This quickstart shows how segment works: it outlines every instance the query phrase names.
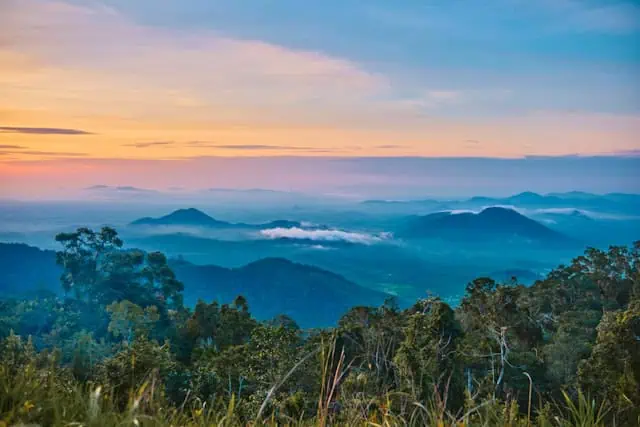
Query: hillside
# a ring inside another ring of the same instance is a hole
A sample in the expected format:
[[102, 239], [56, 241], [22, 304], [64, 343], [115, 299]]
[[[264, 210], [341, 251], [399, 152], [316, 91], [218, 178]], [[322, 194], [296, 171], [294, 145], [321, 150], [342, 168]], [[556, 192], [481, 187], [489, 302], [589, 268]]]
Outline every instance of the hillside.
[[462, 213], [440, 212], [424, 216], [410, 218], [398, 234], [406, 238], [437, 238], [447, 240], [457, 240], [472, 241], [480, 239], [502, 239], [515, 238], [538, 242], [554, 243], [570, 241], [567, 237], [511, 209], [494, 207], [485, 209], [479, 213], [466, 212]]
[[[322, 269], [289, 261], [281, 258], [266, 258], [236, 269], [231, 269], [210, 265], [196, 265], [180, 260], [171, 261], [170, 265], [175, 271], [177, 276], [185, 285], [185, 302], [191, 306], [199, 299], [210, 301], [215, 299], [222, 302], [229, 302], [239, 295], [244, 296], [248, 301], [254, 314], [260, 319], [268, 319], [283, 313], [295, 317], [301, 326], [314, 327], [332, 325], [350, 307], [356, 305], [379, 305], [389, 295], [362, 287], [338, 275]], [[22, 295], [41, 289], [60, 291], [59, 278], [61, 270], [55, 263], [55, 252], [39, 249], [28, 245], [0, 243], [0, 267], [4, 273], [0, 278], [0, 293], [5, 296]]]
[[23, 296], [38, 290], [44, 289], [56, 291], [60, 290], [59, 280], [61, 271], [56, 264], [56, 254], [52, 251], [39, 249], [25, 244], [13, 243], [0, 243], [0, 268], [2, 272], [0, 276], [0, 296]]
[[[487, 268], [496, 269], [521, 265], [505, 259], [491, 260], [462, 255], [465, 246], [452, 243], [430, 248], [428, 256], [411, 246], [395, 241], [369, 245], [358, 244], [345, 241], [321, 241], [305, 239], [289, 239], [221, 240], [182, 234], [165, 234], [127, 240], [134, 246], [148, 251], [159, 250], [171, 257], [180, 257], [199, 265], [214, 264], [227, 267], [239, 267], [263, 258], [283, 258], [303, 264], [312, 265], [341, 275], [349, 280], [367, 288], [398, 293], [406, 298], [417, 298], [423, 295], [425, 288], [446, 296]], [[530, 268], [540, 268], [532, 265], [527, 264]], [[451, 255], [453, 249], [458, 255]]]
[[325, 326], [334, 324], [341, 314], [354, 305], [380, 305], [388, 295], [361, 287], [338, 275], [322, 269], [292, 262], [281, 258], [266, 258], [236, 269], [230, 269], [214, 266], [198, 266], [182, 261], [170, 264], [178, 276], [185, 284], [186, 303], [192, 304], [199, 298], [210, 300], [231, 301], [240, 294], [246, 297], [255, 316], [260, 319], [268, 319], [280, 314], [286, 314], [296, 319], [301, 326], [308, 327]]

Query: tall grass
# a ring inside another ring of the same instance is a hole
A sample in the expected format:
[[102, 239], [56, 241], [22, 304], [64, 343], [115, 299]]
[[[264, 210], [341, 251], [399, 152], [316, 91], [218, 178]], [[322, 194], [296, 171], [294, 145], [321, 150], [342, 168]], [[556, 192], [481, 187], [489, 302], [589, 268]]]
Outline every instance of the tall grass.
[[[605, 421], [606, 407], [589, 402], [584, 396], [575, 401], [568, 399], [566, 405], [565, 416], [541, 417], [531, 420], [526, 416], [513, 415], [508, 403], [486, 402], [474, 410], [472, 414], [465, 414], [459, 417], [439, 413], [434, 402], [413, 402], [414, 410], [405, 414], [395, 414], [390, 409], [394, 397], [390, 395], [382, 398], [382, 404], [365, 415], [357, 411], [332, 416], [323, 406], [316, 416], [306, 419], [284, 419], [273, 415], [246, 423], [237, 411], [237, 403], [233, 395], [228, 402], [210, 405], [190, 403], [181, 408], [163, 407], [163, 401], [153, 402], [150, 384], [145, 383], [137, 390], [135, 399], [126, 409], [120, 410], [108, 394], [103, 394], [99, 387], [92, 390], [76, 389], [62, 396], [30, 388], [29, 395], [22, 395], [23, 389], [15, 388], [9, 392], [16, 392], [25, 398], [19, 404], [13, 395], [15, 405], [2, 413], [1, 427], [33, 423], [45, 426], [84, 426], [89, 427], [112, 426], [154, 426], [161, 427], [178, 426], [193, 427], [216, 426], [275, 426], [279, 425], [300, 426], [318, 426], [339, 425], [380, 427], [421, 426], [454, 427], [496, 426], [513, 427], [536, 426], [545, 427], [549, 426], [564, 427], [574, 426], [587, 427], [608, 427]], [[7, 397], [4, 380], [2, 386], [3, 402]]]
[[[531, 414], [530, 408], [522, 415], [516, 403], [491, 400], [474, 403], [463, 413], [453, 414], [446, 410], [446, 392], [442, 396], [435, 390], [433, 399], [420, 403], [405, 393], [385, 393], [368, 401], [343, 401], [350, 396], [339, 396], [339, 389], [351, 365], [345, 361], [345, 351], [337, 348], [335, 339], [327, 343], [323, 342], [315, 353], [305, 355], [291, 370], [270, 389], [255, 418], [248, 420], [242, 408], [243, 402], [233, 395], [227, 400], [214, 399], [204, 402], [188, 396], [180, 405], [170, 405], [164, 396], [163, 388], [156, 372], [152, 370], [141, 384], [130, 391], [128, 400], [124, 408], [113, 392], [96, 383], [81, 385], [72, 378], [66, 370], [51, 366], [40, 366], [30, 363], [17, 370], [0, 363], [0, 427], [34, 424], [45, 426], [78, 426], [95, 427], [110, 426], [193, 427], [216, 426], [233, 427], [238, 426], [318, 426], [343, 425], [369, 427], [431, 426], [438, 427], [485, 427], [493, 426], [516, 427], [534, 426], [543, 427], [609, 427], [609, 407], [604, 403], [598, 403], [581, 393], [573, 398], [565, 393], [564, 401], [555, 404], [554, 416], [547, 413]], [[315, 354], [319, 355], [321, 381], [316, 413], [306, 418], [293, 419], [275, 412], [265, 414], [271, 396], [303, 362]], [[336, 403], [343, 399], [341, 410], [336, 410]]]

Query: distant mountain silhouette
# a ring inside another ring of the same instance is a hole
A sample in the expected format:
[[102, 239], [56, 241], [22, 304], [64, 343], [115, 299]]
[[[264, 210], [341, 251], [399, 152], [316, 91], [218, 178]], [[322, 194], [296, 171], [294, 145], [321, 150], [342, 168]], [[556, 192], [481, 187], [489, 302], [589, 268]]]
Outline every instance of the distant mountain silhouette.
[[503, 198], [479, 197], [473, 197], [466, 202], [476, 204], [480, 203], [486, 205], [497, 204], [521, 206], [556, 206], [559, 204], [566, 204], [563, 198], [558, 196], [543, 195], [529, 191]]
[[569, 191], [571, 192], [559, 193], [548, 193], [547, 196], [555, 197], [563, 199], [592, 200], [608, 196], [603, 196], [591, 193], [579, 191]]
[[539, 242], [560, 242], [569, 240], [567, 237], [511, 209], [496, 207], [490, 207], [478, 213], [463, 213], [441, 212], [410, 219], [406, 225], [399, 234], [404, 237], [429, 238], [438, 238], [448, 240], [467, 240], [517, 238]]
[[593, 218], [587, 214], [577, 209], [572, 210], [563, 212], [553, 212], [555, 211], [547, 212], [543, 212], [542, 215], [546, 218], [557, 220], [570, 219], [578, 219], [588, 221], [593, 221]]
[[257, 229], [280, 228], [292, 228], [296, 227], [301, 228], [302, 224], [296, 221], [282, 220], [277, 220], [262, 224], [255, 224], [233, 223], [218, 220], [195, 208], [186, 208], [177, 210], [167, 215], [158, 218], [146, 217], [133, 221], [130, 225], [163, 226], [172, 225], [181, 226], [192, 226], [214, 228], [244, 228]]
[[362, 202], [370, 206], [400, 209], [436, 209], [443, 210], [450, 209], [479, 208], [493, 206], [514, 206], [526, 208], [575, 208], [609, 212], [632, 213], [640, 210], [640, 194], [609, 193], [601, 195], [577, 191], [562, 193], [551, 193], [544, 195], [533, 192], [527, 191], [507, 197], [490, 197], [478, 196], [465, 200], [436, 201], [427, 199], [423, 200], [395, 201], [371, 200]]
[[[289, 314], [303, 327], [316, 327], [334, 325], [341, 315], [354, 305], [380, 305], [389, 294], [364, 288], [334, 273], [315, 267], [296, 263], [280, 258], [265, 258], [239, 268], [232, 269], [211, 265], [197, 265], [181, 260], [171, 260], [170, 265], [185, 286], [185, 304], [193, 305], [199, 299], [210, 301], [230, 302], [239, 294], [247, 298], [252, 312], [257, 318], [267, 320], [278, 314]], [[28, 296], [38, 289], [61, 293], [59, 279], [62, 270], [56, 263], [55, 252], [21, 244], [0, 243], [0, 267], [4, 273], [0, 276], [0, 293], [4, 296]]]
[[131, 223], [133, 225], [184, 225], [208, 227], [224, 228], [233, 226], [233, 224], [224, 221], [220, 221], [195, 208], [189, 208], [185, 209], [179, 209], [167, 215], [157, 218], [146, 217], [136, 220]]
[[635, 211], [640, 208], [640, 195], [630, 194], [611, 193], [602, 195], [598, 195], [584, 192], [574, 191], [565, 193], [552, 193], [544, 195], [532, 192], [525, 192], [503, 198], [477, 197], [472, 198], [459, 204], [473, 206], [510, 205], [521, 207], [536, 208], [551, 208], [555, 207], [588, 209], [618, 212], [626, 212]]

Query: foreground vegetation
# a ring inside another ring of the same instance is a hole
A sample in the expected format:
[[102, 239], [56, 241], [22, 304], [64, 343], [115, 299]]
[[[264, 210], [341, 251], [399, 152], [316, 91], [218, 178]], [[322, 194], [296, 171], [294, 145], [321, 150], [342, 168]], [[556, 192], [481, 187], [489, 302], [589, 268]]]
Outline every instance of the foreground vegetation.
[[252, 318], [247, 301], [239, 296], [231, 305], [200, 301], [192, 310], [182, 305], [183, 287], [161, 254], [122, 249], [123, 243], [113, 229], [105, 228], [97, 232], [86, 229], [56, 236], [62, 247], [57, 260], [64, 270], [61, 280], [65, 295], [41, 294], [29, 300], [0, 300], [0, 426], [19, 424], [108, 426], [115, 425], [183, 426], [235, 425], [492, 426], [619, 426], [640, 425], [640, 241], [632, 247], [613, 247], [606, 251], [590, 249], [567, 266], [561, 266], [531, 287], [479, 278], [470, 283], [459, 306], [454, 309], [436, 297], [428, 297], [403, 310], [391, 299], [380, 307], [353, 307], [331, 330], [302, 330], [286, 314], [264, 323]]

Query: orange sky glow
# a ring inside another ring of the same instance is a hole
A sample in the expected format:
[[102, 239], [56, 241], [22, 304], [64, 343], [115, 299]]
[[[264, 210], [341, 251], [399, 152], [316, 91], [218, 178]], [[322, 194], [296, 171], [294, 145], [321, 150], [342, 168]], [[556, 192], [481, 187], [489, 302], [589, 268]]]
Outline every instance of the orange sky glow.
[[0, 178], [15, 185], [17, 179], [49, 176], [63, 182], [96, 166], [79, 161], [73, 162], [75, 170], [69, 170], [67, 160], [86, 159], [180, 160], [214, 156], [232, 157], [255, 156], [383, 157], [404, 156], [448, 157], [506, 157], [616, 154], [639, 149], [640, 116], [630, 109], [618, 113], [560, 108], [518, 108], [530, 94], [525, 79], [509, 85], [484, 84], [481, 76], [464, 86], [430, 80], [429, 66], [419, 69], [389, 63], [379, 66], [335, 53], [284, 45], [200, 27], [191, 28], [151, 25], [105, 3], [45, 0], [7, 0], [0, 7]]

